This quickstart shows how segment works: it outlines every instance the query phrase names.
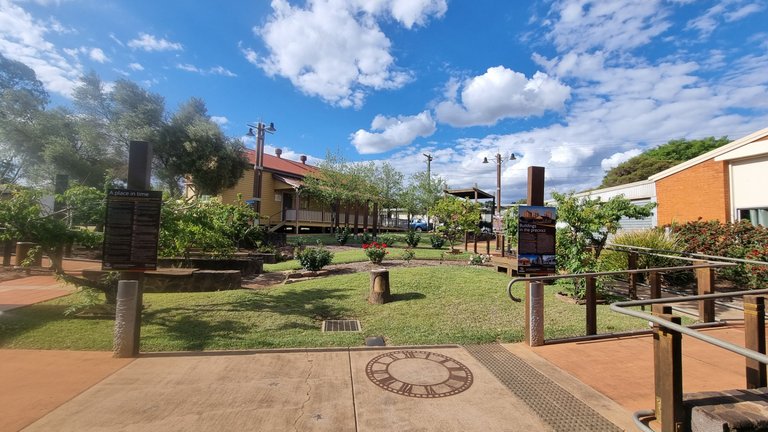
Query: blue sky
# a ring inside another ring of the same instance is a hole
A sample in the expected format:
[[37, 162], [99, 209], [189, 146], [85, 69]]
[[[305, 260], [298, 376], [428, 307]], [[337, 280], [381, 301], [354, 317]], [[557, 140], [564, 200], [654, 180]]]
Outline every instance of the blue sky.
[[93, 69], [108, 83], [122, 77], [132, 80], [165, 97], [169, 111], [193, 95], [204, 99], [210, 112], [230, 136], [241, 137], [253, 121], [274, 122], [278, 132], [267, 139], [267, 152], [281, 147], [284, 157], [296, 159], [303, 153], [316, 163], [330, 150], [352, 161], [389, 161], [406, 174], [426, 170], [425, 152], [433, 155], [432, 170], [456, 189], [476, 185], [492, 193], [495, 189], [495, 165], [482, 163], [483, 157], [514, 152], [518, 159], [502, 164], [502, 203], [524, 197], [527, 166], [545, 166], [547, 191], [580, 190], [597, 186], [606, 170], [646, 149], [674, 139], [727, 135], [734, 140], [768, 125], [768, 0], [553, 0], [531, 1], [483, 0], [423, 0], [207, 1], [0, 0], [0, 53], [34, 68], [57, 104], [66, 104], [79, 76]]

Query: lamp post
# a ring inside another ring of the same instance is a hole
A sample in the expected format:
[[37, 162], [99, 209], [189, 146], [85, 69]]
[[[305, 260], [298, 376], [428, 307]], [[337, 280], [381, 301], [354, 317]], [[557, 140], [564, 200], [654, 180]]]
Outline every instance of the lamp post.
[[[257, 125], [246, 124], [250, 127], [246, 135], [252, 137], [256, 136], [256, 146], [255, 153], [256, 153], [254, 169], [253, 199], [255, 202], [255, 212], [260, 213], [261, 209], [260, 204], [261, 204], [263, 164], [264, 156], [265, 134], [267, 133], [274, 133], [276, 130], [273, 123], [269, 123], [268, 127], [262, 122], [257, 122]], [[254, 128], [256, 129], [256, 133], [254, 135]]]
[[[495, 156], [497, 172], [496, 187], [496, 211], [499, 217], [501, 217], [501, 167], [502, 163], [506, 161], [499, 152]], [[516, 160], [516, 157], [514, 153], [512, 153], [508, 160]], [[486, 164], [490, 162], [485, 156], [482, 163]]]

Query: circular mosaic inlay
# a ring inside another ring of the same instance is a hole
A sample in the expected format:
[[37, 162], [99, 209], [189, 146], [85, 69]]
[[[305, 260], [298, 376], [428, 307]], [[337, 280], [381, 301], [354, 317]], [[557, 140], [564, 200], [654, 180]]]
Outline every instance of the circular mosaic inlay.
[[378, 356], [369, 361], [366, 367], [366, 375], [375, 384], [385, 390], [404, 396], [422, 398], [437, 398], [451, 396], [464, 391], [472, 385], [473, 377], [471, 372], [465, 365], [450, 357], [433, 352], [409, 350], [402, 350], [386, 353]]

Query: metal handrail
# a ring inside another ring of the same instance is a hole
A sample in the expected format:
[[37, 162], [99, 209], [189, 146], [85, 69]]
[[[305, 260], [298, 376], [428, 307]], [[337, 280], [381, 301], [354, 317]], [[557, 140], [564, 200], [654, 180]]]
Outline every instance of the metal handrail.
[[517, 277], [512, 279], [508, 284], [507, 289], [508, 295], [512, 301], [519, 302], [522, 300], [512, 295], [512, 287], [514, 283], [521, 282], [565, 279], [569, 279], [585, 277], [610, 276], [616, 275], [646, 273], [696, 269], [699, 268], [708, 268], [731, 267], [738, 264], [712, 261], [708, 261], [704, 264], [700, 264], [685, 266], [665, 267], [628, 270], [612, 271], [568, 274], [564, 275], [556, 275], [525, 277]]
[[[623, 308], [629, 307], [665, 303], [674, 303], [695, 300], [700, 300], [750, 295], [768, 294], [768, 288], [760, 290], [747, 290], [727, 293], [677, 297], [619, 302], [610, 305], [610, 309], [615, 312], [650, 321], [658, 325], [695, 338], [764, 364], [768, 364], [768, 356], [759, 352], [727, 342], [645, 312]], [[645, 432], [655, 432], [639, 419], [644, 418], [656, 418], [655, 410], [641, 410], [633, 413], [633, 420], [636, 426]]]
[[[646, 251], [655, 255], [664, 257], [680, 259], [684, 259], [684, 257], [701, 257], [710, 260], [710, 259], [724, 261], [743, 263], [749, 264], [768, 265], [768, 262], [756, 260], [752, 260], [737, 258], [726, 257], [710, 255], [698, 253], [677, 251], [671, 250], [650, 248], [644, 247], [609, 243], [606, 247], [610, 249], [615, 247], [623, 249]], [[656, 252], [675, 253], [684, 256], [682, 257], [676, 256], [660, 255], [654, 253]]]

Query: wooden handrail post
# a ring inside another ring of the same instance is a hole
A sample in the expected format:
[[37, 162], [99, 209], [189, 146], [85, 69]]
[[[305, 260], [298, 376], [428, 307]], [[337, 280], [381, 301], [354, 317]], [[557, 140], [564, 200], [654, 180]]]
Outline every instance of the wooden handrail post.
[[[628, 279], [628, 294], [630, 299], [635, 300], [637, 299], [637, 279], [638, 277], [636, 273], [630, 273]], [[628, 252], [628, 270], [636, 270], [638, 261], [638, 252]]]
[[585, 283], [586, 305], [586, 335], [593, 335], [597, 334], [597, 310], [596, 305], [597, 301], [596, 296], [596, 279], [592, 276], [585, 276]]
[[[764, 296], [748, 295], [743, 296], [744, 318], [745, 347], [766, 355], [765, 303]], [[768, 382], [766, 372], [766, 365], [758, 361], [746, 358], [746, 385], [748, 389], [753, 389], [767, 386]]]
[[653, 299], [661, 298], [661, 276], [658, 272], [654, 271], [650, 272], [648, 276], [650, 288], [650, 297]]
[[[710, 294], [714, 293], [715, 277], [715, 273], [713, 268], [697, 268], [696, 273], [698, 295]], [[698, 306], [699, 316], [699, 320], [702, 322], [715, 322], [715, 316], [714, 299], [707, 299], [705, 300], [699, 300]], [[695, 264], [699, 265], [706, 264], [706, 261], [695, 261]]]
[[[655, 404], [655, 415], [660, 424], [662, 432], [677, 432], [685, 429], [685, 415], [683, 407], [682, 370], [682, 333], [654, 325], [653, 334], [654, 360]], [[653, 304], [653, 314], [680, 325], [681, 319], [671, 315], [671, 306]]]

